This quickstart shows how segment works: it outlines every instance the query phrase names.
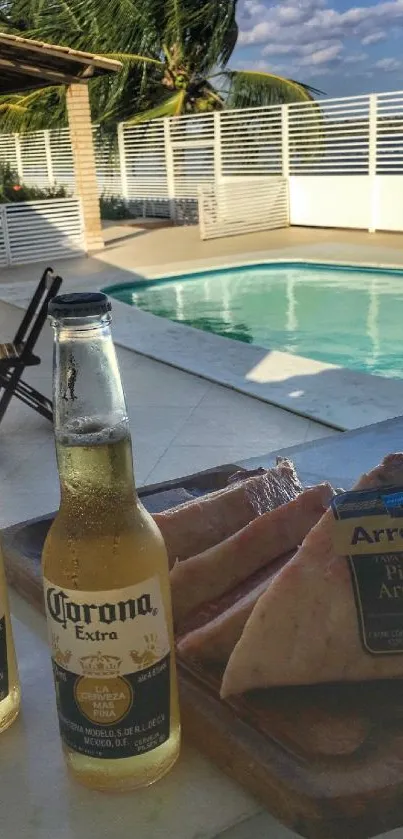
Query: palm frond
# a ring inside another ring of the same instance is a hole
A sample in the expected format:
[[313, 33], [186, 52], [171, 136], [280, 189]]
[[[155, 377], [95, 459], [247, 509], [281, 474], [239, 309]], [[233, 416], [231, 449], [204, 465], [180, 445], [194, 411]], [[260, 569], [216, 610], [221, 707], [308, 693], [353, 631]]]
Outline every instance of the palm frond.
[[44, 96], [44, 89], [40, 88], [25, 94], [19, 94], [18, 98], [20, 103], [27, 107], [31, 106], [37, 102], [43, 100]]
[[186, 91], [184, 90], [180, 90], [178, 98], [177, 96], [177, 100], [173, 116], [179, 116], [183, 113], [185, 105], [186, 97]]
[[157, 58], [160, 53], [160, 45], [164, 29], [164, 18], [160, 8], [160, 0], [107, 0], [107, 2], [100, 2], [94, 0], [96, 7], [93, 12], [97, 19], [101, 34], [100, 43], [101, 52], [122, 52], [142, 54]]
[[236, 12], [237, 0], [217, 0], [208, 11], [209, 16], [207, 22], [210, 29], [210, 35], [207, 39], [206, 44], [206, 58], [209, 68], [216, 66], [225, 66], [230, 58], [236, 45], [238, 37], [238, 27], [236, 21]]
[[59, 27], [62, 18], [67, 31], [73, 30], [78, 31], [82, 23], [79, 6], [74, 0], [58, 0], [55, 2], [52, 0], [45, 6], [42, 0], [32, 0], [32, 2], [24, 3], [19, 3], [20, 13], [25, 7], [27, 18], [33, 30], [37, 25], [41, 26], [43, 21], [50, 20], [52, 15], [56, 13]]
[[151, 3], [160, 2], [160, 19], [165, 22], [163, 26], [164, 39], [168, 44], [180, 47], [182, 59], [189, 65], [189, 70], [204, 73], [217, 66], [223, 66], [231, 55], [236, 43], [238, 31], [235, 18], [237, 0], [151, 0]]
[[5, 12], [3, 12], [0, 8], [0, 25], [3, 27], [12, 27], [13, 25], [12, 21], [10, 19]]
[[[13, 98], [12, 104], [17, 107], [1, 109], [0, 116], [0, 132], [9, 133], [42, 130], [46, 128], [55, 128], [67, 125], [67, 118], [65, 94], [65, 87], [51, 86]], [[0, 98], [0, 104], [7, 104], [11, 98], [5, 96]]]
[[168, 17], [169, 24], [166, 28], [165, 33], [168, 35], [171, 42], [176, 44], [182, 48], [183, 46], [183, 21], [184, 3], [180, 0], [166, 0], [166, 2], [171, 4], [170, 13]]
[[123, 64], [131, 65], [146, 64], [153, 65], [163, 69], [164, 67], [164, 62], [160, 60], [150, 57], [146, 55], [141, 55], [130, 53], [123, 53], [119, 52], [117, 53], [112, 52], [108, 53], [102, 53], [102, 57], [108, 58], [119, 61]]
[[315, 96], [319, 91], [304, 83], [281, 77], [277, 75], [261, 71], [251, 71], [247, 70], [237, 71], [228, 70], [218, 74], [229, 81], [229, 88], [227, 103], [227, 108], [241, 108], [284, 103], [313, 101]]
[[[8, 21], [0, 21], [0, 29], [7, 29], [11, 25], [27, 37], [89, 51], [120, 60], [124, 66], [119, 73], [92, 79], [89, 84], [92, 118], [109, 132], [119, 120], [136, 122], [186, 112], [226, 107], [243, 107], [295, 101], [311, 101], [318, 92], [308, 85], [272, 74], [255, 71], [226, 71], [225, 67], [237, 41], [236, 9], [238, 0], [101, 0], [0, 0], [0, 12]], [[12, 117], [26, 127], [39, 128], [67, 124], [64, 89], [48, 88], [46, 92], [27, 93], [23, 106], [27, 112]], [[207, 76], [215, 70], [220, 70], [220, 78], [228, 83], [211, 86]], [[182, 73], [187, 89], [186, 95], [177, 80]], [[1, 123], [6, 119], [6, 111], [2, 108]]]
[[0, 114], [9, 113], [17, 115], [25, 114], [26, 108], [19, 104], [8, 102], [0, 102]]
[[137, 114], [127, 121], [130, 124], [138, 124], [155, 119], [179, 115], [183, 106], [185, 95], [185, 91], [180, 91], [156, 106]]

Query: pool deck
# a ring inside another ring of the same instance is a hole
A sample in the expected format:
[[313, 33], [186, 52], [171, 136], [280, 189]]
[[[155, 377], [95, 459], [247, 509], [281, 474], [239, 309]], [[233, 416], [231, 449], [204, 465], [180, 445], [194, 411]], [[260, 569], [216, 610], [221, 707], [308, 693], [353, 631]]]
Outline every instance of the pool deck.
[[[115, 301], [114, 306], [114, 340], [122, 347], [260, 400], [340, 430], [349, 430], [399, 415], [403, 401], [403, 380], [389, 379], [348, 370], [327, 363], [236, 342], [157, 317]], [[269, 260], [301, 260], [403, 268], [403, 235], [354, 231], [295, 228], [201, 242], [197, 227], [160, 228], [133, 227], [126, 225], [107, 225], [105, 232], [106, 249], [92, 256], [55, 262], [54, 266], [64, 278], [64, 288], [83, 290], [194, 270]], [[31, 293], [31, 283], [26, 282], [34, 270], [32, 266], [8, 270], [0, 284], [0, 299], [24, 307]]]

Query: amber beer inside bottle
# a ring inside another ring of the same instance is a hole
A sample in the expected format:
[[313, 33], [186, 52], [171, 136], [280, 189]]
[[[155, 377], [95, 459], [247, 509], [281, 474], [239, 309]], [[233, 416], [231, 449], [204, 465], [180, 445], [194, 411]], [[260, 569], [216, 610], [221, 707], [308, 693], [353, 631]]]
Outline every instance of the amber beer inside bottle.
[[123, 392], [110, 331], [110, 303], [104, 294], [62, 295], [53, 301], [50, 310], [55, 330], [54, 381], [55, 437], [61, 492], [60, 509], [48, 534], [43, 553], [43, 573], [61, 736], [68, 767], [83, 784], [100, 789], [121, 790], [151, 784], [168, 771], [179, 754], [180, 728], [167, 555], [161, 533], [137, 497], [134, 480], [131, 441]]
[[21, 698], [21, 693], [12, 630], [3, 560], [0, 546], [0, 733], [6, 730], [13, 722], [19, 713]]

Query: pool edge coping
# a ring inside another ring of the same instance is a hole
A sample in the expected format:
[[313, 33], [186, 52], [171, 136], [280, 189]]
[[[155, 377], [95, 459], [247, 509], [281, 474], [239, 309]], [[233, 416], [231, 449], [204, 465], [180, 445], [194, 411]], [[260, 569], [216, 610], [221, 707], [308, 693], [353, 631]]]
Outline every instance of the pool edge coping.
[[[133, 274], [139, 273], [144, 274], [144, 281], [151, 279], [159, 279], [177, 277], [193, 274], [203, 273], [207, 270], [216, 271], [255, 265], [265, 263], [269, 264], [288, 263], [298, 264], [300, 263], [325, 265], [357, 269], [403, 272], [403, 263], [392, 263], [360, 262], [306, 257], [279, 257], [269, 258], [262, 255], [261, 258], [236, 259], [235, 261], [212, 264], [211, 260], [195, 260], [183, 262], [186, 267], [181, 270], [161, 270], [161, 266], [139, 266]], [[206, 263], [205, 267], [198, 264], [202, 262]], [[197, 267], [190, 267], [196, 263], [198, 263]], [[125, 285], [125, 283], [116, 283], [116, 285]]]

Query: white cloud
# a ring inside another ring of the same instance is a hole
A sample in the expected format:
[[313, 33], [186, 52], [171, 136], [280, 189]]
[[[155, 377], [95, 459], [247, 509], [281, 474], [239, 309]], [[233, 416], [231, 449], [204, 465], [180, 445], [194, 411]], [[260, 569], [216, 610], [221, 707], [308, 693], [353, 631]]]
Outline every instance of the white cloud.
[[266, 10], [266, 7], [261, 3], [256, 0], [244, 0], [244, 8], [251, 16], [256, 15]]
[[305, 44], [287, 44], [271, 42], [264, 47], [262, 51], [263, 56], [269, 55], [291, 54], [295, 56], [310, 55], [315, 52], [325, 49], [334, 44], [327, 39]]
[[258, 47], [255, 61], [251, 61], [257, 69], [264, 69], [293, 78], [308, 77], [318, 78], [335, 72], [335, 66], [341, 77], [350, 78], [354, 76], [371, 77], [403, 70], [403, 61], [391, 56], [389, 51], [372, 66], [369, 55], [359, 46], [368, 47], [384, 41], [403, 36], [403, 0], [349, 0], [350, 7], [341, 12], [338, 0], [239, 0], [238, 17], [240, 28], [239, 46]]
[[254, 25], [252, 29], [248, 31], [244, 31], [240, 30], [238, 41], [239, 44], [244, 45], [263, 43], [270, 37], [273, 28], [270, 22], [263, 21]]
[[365, 53], [358, 53], [354, 54], [348, 55], [344, 58], [344, 63], [347, 64], [354, 64], [359, 63], [365, 61], [368, 57], [369, 56]]
[[387, 36], [385, 32], [381, 31], [377, 31], [379, 32], [374, 32], [369, 34], [362, 38], [361, 43], [366, 46], [380, 42], [386, 40]]
[[376, 68], [385, 72], [393, 72], [401, 69], [402, 65], [401, 61], [394, 58], [383, 58], [376, 62], [375, 65]]
[[343, 51], [343, 47], [341, 43], [337, 43], [322, 49], [318, 50], [301, 58], [300, 63], [301, 66], [317, 65], [321, 65], [336, 61], [340, 56], [341, 52]]
[[[240, 18], [240, 44], [260, 44], [278, 41], [298, 44], [325, 39], [333, 40], [345, 37], [358, 37], [362, 39], [375, 36], [374, 29], [379, 33], [379, 24], [386, 26], [396, 24], [403, 27], [403, 0], [384, 0], [369, 6], [356, 6], [341, 12], [327, 6], [325, 0], [277, 0], [277, 2], [265, 5], [259, 3], [260, 10], [257, 15], [249, 16], [249, 20], [245, 19], [244, 12], [247, 7], [241, 5]], [[368, 41], [374, 43], [382, 37], [377, 33], [376, 39]]]
[[292, 44], [270, 43], [262, 50], [262, 55], [267, 55], [288, 54], [296, 52], [296, 46]]

